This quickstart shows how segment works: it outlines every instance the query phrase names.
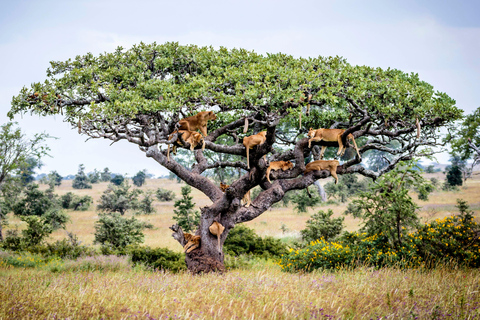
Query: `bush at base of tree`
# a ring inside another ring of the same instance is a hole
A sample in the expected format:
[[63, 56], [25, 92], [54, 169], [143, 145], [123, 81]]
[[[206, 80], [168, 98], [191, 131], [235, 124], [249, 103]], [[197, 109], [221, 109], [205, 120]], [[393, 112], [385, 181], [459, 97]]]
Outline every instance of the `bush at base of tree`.
[[283, 254], [287, 253], [286, 245], [279, 239], [276, 239], [272, 237], [268, 237], [263, 238], [257, 235], [254, 230], [242, 225], [237, 225], [230, 231], [224, 244], [224, 251], [231, 255], [238, 256], [244, 254], [259, 256], [266, 258], [273, 257], [279, 257]]
[[168, 201], [174, 200], [175, 198], [175, 194], [173, 191], [161, 188], [158, 188], [156, 191], [156, 196], [158, 200], [163, 202]]

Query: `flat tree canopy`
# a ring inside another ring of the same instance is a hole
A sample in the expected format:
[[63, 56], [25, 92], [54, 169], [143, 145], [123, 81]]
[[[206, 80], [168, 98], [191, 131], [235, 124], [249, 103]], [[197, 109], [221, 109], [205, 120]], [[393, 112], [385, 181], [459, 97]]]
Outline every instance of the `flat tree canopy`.
[[[316, 141], [308, 148], [307, 128], [336, 128], [347, 129], [341, 137], [344, 145], [350, 132], [358, 140], [361, 154], [374, 149], [391, 155], [389, 164], [377, 172], [365, 169], [359, 157], [347, 159], [336, 169], [338, 174], [357, 172], [374, 179], [394, 168], [399, 162], [417, 156], [432, 154], [431, 148], [440, 144], [439, 127], [450, 125], [462, 116], [462, 110], [455, 107], [455, 101], [444, 93], [436, 92], [430, 84], [420, 80], [417, 74], [407, 74], [398, 70], [349, 65], [342, 57], [295, 58], [282, 53], [261, 55], [248, 50], [205, 47], [167, 43], [162, 45], [142, 43], [127, 50], [119, 48], [114, 52], [95, 56], [89, 53], [64, 62], [52, 62], [47, 72], [48, 80], [22, 89], [19, 95], [13, 98], [10, 118], [19, 113], [30, 112], [41, 115], [60, 114], [83, 134], [93, 138], [106, 138], [115, 142], [124, 139], [139, 146], [142, 151], [190, 185], [200, 190], [212, 200], [212, 205], [202, 208], [200, 226], [196, 233], [201, 239], [199, 247], [186, 255], [187, 266], [193, 271], [223, 270], [223, 253], [209, 227], [216, 221], [226, 228], [220, 237], [221, 246], [233, 225], [256, 218], [281, 199], [288, 190], [306, 188], [318, 179], [329, 177], [330, 171], [314, 171], [304, 174], [306, 157], [318, 158], [319, 146], [339, 147], [337, 142]], [[189, 144], [176, 134], [169, 137], [178, 127], [178, 121], [201, 111], [213, 111], [218, 118], [209, 121], [204, 152], [199, 144], [194, 151], [194, 162], [183, 165], [172, 156], [167, 160], [167, 143], [180, 142], [188, 150]], [[203, 173], [219, 167], [241, 168], [243, 174], [224, 192]], [[250, 150], [250, 169], [247, 168], [246, 151], [241, 138], [266, 130], [266, 142]], [[270, 184], [264, 176], [269, 163], [262, 160], [265, 154], [269, 161], [294, 161], [293, 169], [272, 171]], [[242, 205], [241, 198], [258, 184], [263, 190], [249, 207]], [[175, 228], [174, 236], [182, 245], [187, 243], [181, 230]], [[246, 120], [249, 124], [247, 133], [243, 132]], [[213, 153], [228, 157], [211, 157]]]

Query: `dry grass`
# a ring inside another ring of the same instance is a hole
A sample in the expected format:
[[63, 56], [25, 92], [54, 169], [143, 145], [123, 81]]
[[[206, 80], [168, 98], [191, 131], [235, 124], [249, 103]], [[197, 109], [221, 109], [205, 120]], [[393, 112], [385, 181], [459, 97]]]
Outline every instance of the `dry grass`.
[[[313, 213], [322, 210], [333, 209], [335, 217], [342, 216], [347, 204], [325, 206], [309, 209], [308, 213], [299, 214], [294, 211], [292, 206], [286, 208], [282, 207], [272, 208], [253, 221], [246, 223], [246, 225], [256, 230], [257, 233], [263, 236], [268, 235], [280, 238], [285, 237], [299, 237], [299, 231], [305, 228], [305, 223]], [[418, 204], [422, 207], [419, 211], [420, 216], [426, 221], [451, 215], [457, 212], [455, 207], [457, 198], [462, 198], [467, 201], [477, 217], [480, 217], [480, 175], [474, 175], [473, 179], [467, 180], [466, 185], [457, 192], [449, 192], [437, 191], [431, 194], [427, 202], [416, 200]], [[153, 202], [158, 213], [153, 215], [138, 216], [139, 219], [151, 222], [156, 229], [145, 231], [145, 244], [154, 247], [166, 247], [179, 253], [182, 249], [172, 237], [168, 227], [175, 223], [172, 218], [174, 201], [166, 202]], [[74, 211], [68, 212], [72, 221], [67, 226], [67, 230], [76, 234], [84, 244], [93, 244], [94, 223], [99, 217], [93, 205], [89, 211]], [[62, 195], [68, 192], [73, 192], [80, 195], [89, 195], [93, 198], [95, 206], [102, 193], [106, 190], [108, 183], [93, 184], [93, 189], [77, 190], [71, 187], [71, 181], [62, 181], [62, 185], [55, 190], [57, 194]], [[180, 190], [183, 185], [167, 179], [149, 179], [141, 190], [155, 190], [159, 187], [174, 191], [177, 197], [180, 198]], [[198, 208], [211, 204], [210, 200], [198, 190], [192, 188], [192, 194]], [[346, 230], [351, 231], [357, 230], [360, 226], [360, 221], [350, 216], [345, 216]], [[24, 224], [18, 219], [10, 215], [10, 228], [22, 228]], [[62, 239], [66, 237], [65, 231], [59, 230], [52, 235], [51, 240]], [[445, 175], [441, 173], [425, 174], [427, 179], [434, 177], [444, 182]], [[281, 227], [283, 223], [290, 231], [282, 235]], [[47, 188], [43, 184], [42, 189]]]
[[364, 268], [333, 273], [291, 274], [281, 272], [275, 267], [265, 267], [263, 271], [242, 270], [229, 272], [223, 275], [206, 275], [196, 276], [186, 273], [174, 275], [168, 273], [139, 271], [101, 272], [71, 272], [55, 273], [34, 269], [0, 269], [0, 319], [43, 318], [96, 319], [123, 319], [132, 317], [150, 319], [379, 319], [469, 319], [480, 317], [480, 273], [476, 270], [449, 270], [442, 268], [429, 271], [385, 269], [379, 270]]

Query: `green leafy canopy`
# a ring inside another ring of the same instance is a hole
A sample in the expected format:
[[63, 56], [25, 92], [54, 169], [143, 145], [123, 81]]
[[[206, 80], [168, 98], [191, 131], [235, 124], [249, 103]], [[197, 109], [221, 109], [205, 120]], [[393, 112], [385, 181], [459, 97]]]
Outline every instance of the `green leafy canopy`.
[[282, 53], [262, 55], [242, 49], [203, 47], [192, 45], [182, 46], [177, 43], [153, 44], [140, 43], [127, 51], [120, 47], [112, 53], [105, 53], [95, 56], [91, 53], [61, 62], [52, 62], [47, 72], [48, 79], [43, 83], [34, 83], [31, 88], [23, 88], [18, 96], [14, 97], [9, 116], [28, 111], [42, 115], [62, 113], [70, 123], [76, 125], [79, 119], [114, 120], [125, 117], [133, 118], [140, 114], [149, 114], [160, 111], [173, 115], [180, 107], [192, 111], [200, 105], [207, 107], [215, 106], [231, 113], [221, 113], [217, 125], [227, 123], [249, 110], [262, 110], [269, 111], [283, 109], [287, 100], [291, 116], [284, 118], [283, 121], [295, 121], [304, 103], [305, 92], [313, 95], [312, 101], [327, 107], [310, 113], [309, 123], [321, 127], [322, 122], [347, 121], [351, 107], [348, 101], [355, 101], [366, 107], [369, 113], [374, 114], [386, 121], [395, 120], [413, 121], [417, 118], [440, 116], [444, 119], [457, 120], [463, 112], [454, 107], [455, 101], [443, 93], [433, 91], [433, 87], [420, 79], [417, 74], [408, 74], [395, 69], [385, 69], [350, 65], [341, 57], [296, 58]]

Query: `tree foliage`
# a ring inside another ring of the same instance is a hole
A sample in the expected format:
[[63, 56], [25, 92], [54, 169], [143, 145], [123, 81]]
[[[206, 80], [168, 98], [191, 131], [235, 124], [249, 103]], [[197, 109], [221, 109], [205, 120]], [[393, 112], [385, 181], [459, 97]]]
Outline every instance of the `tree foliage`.
[[140, 187], [145, 183], [146, 177], [146, 170], [142, 170], [142, 171], [137, 172], [135, 176], [132, 179], [133, 183], [135, 186]]
[[86, 195], [82, 197], [75, 194], [71, 192], [67, 192], [67, 193], [61, 196], [59, 201], [62, 208], [77, 211], [84, 211], [88, 210], [88, 209], [93, 202], [93, 200], [90, 196]]
[[39, 190], [39, 185], [32, 183], [26, 186], [24, 194], [15, 204], [13, 207], [13, 211], [15, 215], [22, 216], [42, 216], [48, 211], [57, 205], [56, 201], [51, 198], [46, 192]]
[[108, 167], [107, 167], [101, 172], [100, 177], [101, 181], [104, 182], [108, 182], [110, 181], [112, 177], [111, 176], [111, 172], [110, 172]]
[[158, 200], [162, 202], [169, 201], [175, 199], [175, 193], [171, 190], [164, 189], [162, 188], [158, 188], [156, 191], [156, 196]]
[[110, 182], [117, 186], [119, 186], [124, 182], [125, 178], [124, 179], [123, 175], [117, 174], [112, 178], [111, 178]]
[[474, 162], [472, 167], [476, 164], [480, 163], [480, 106], [471, 114], [466, 116], [460, 126], [458, 130], [456, 130], [451, 134], [447, 137], [452, 139], [451, 144], [452, 147], [451, 156], [460, 155], [463, 160], [473, 158]]
[[291, 198], [291, 202], [295, 204], [295, 210], [300, 213], [306, 213], [308, 207], [313, 207], [319, 204], [322, 200], [321, 198], [315, 190], [314, 192], [314, 188], [308, 188], [310, 189], [305, 188], [305, 189], [300, 191], [300, 192], [295, 193]]
[[357, 174], [347, 174], [339, 177], [339, 181], [337, 185], [333, 182], [329, 182], [325, 184], [325, 190], [329, 198], [338, 198], [342, 203], [346, 202], [349, 198], [354, 196], [360, 192], [367, 190], [368, 186], [371, 181], [367, 178], [365, 179], [359, 180]]
[[48, 175], [48, 184], [52, 184], [55, 186], [60, 186], [63, 179], [63, 177], [56, 171], [51, 171]]
[[174, 203], [174, 214], [173, 218], [178, 224], [185, 232], [190, 232], [197, 229], [200, 221], [200, 212], [193, 210], [195, 203], [191, 201], [193, 198], [190, 194], [192, 190], [190, 186], [186, 185], [181, 188], [182, 197]]
[[131, 186], [128, 183], [128, 181], [124, 181], [119, 187], [111, 183], [101, 196], [97, 208], [99, 210], [108, 213], [112, 213], [117, 212], [124, 215], [127, 210], [133, 209], [137, 208], [138, 197], [142, 190], [134, 189], [130, 191]]
[[414, 162], [405, 163], [379, 178], [375, 183], [371, 185], [368, 191], [359, 193], [358, 199], [355, 199], [349, 204], [345, 213], [362, 219], [364, 224], [361, 230], [370, 235], [383, 235], [389, 240], [391, 245], [398, 249], [402, 244], [407, 233], [413, 228], [417, 227], [419, 222], [416, 211], [419, 207], [415, 203], [409, 194], [410, 189], [415, 188], [420, 194], [424, 194], [431, 190], [428, 186], [429, 184], [420, 174]]
[[99, 219], [95, 224], [95, 234], [94, 242], [108, 247], [109, 246], [115, 249], [123, 248], [127, 246], [142, 243], [144, 240], [143, 230], [147, 227], [144, 223], [133, 217], [128, 219], [123, 217], [118, 213], [115, 212], [111, 214], [100, 214]]

